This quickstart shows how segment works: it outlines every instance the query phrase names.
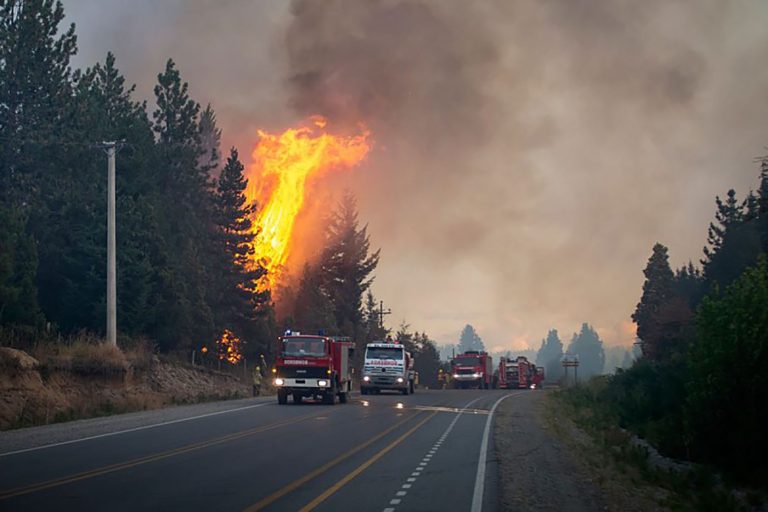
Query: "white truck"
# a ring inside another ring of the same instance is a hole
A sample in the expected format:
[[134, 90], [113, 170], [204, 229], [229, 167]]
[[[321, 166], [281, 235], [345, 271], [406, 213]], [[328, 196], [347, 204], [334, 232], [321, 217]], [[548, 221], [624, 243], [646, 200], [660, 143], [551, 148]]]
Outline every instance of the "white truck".
[[405, 395], [415, 393], [415, 374], [412, 357], [402, 344], [395, 342], [386, 342], [382, 341], [367, 344], [365, 353], [361, 386], [361, 395], [377, 394], [382, 390], [396, 390]]

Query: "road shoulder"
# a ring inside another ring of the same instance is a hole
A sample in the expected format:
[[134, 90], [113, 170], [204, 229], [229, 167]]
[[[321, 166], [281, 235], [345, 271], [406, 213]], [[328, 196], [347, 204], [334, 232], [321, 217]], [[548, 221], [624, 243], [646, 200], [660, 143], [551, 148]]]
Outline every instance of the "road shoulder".
[[559, 510], [588, 511], [601, 510], [631, 512], [666, 510], [660, 503], [664, 498], [663, 490], [646, 486], [630, 468], [617, 466], [610, 454], [596, 446], [591, 438], [579, 429], [558, 406], [558, 402], [547, 392], [533, 392], [517, 401], [504, 403], [499, 407], [495, 424], [495, 447], [499, 465], [499, 510]]
[[498, 462], [498, 490], [499, 510], [534, 511], [585, 511], [606, 510], [600, 490], [593, 476], [553, 434], [552, 429], [545, 421], [545, 407], [546, 393], [541, 391], [530, 391], [518, 399], [502, 402], [497, 410], [494, 425], [494, 447]]

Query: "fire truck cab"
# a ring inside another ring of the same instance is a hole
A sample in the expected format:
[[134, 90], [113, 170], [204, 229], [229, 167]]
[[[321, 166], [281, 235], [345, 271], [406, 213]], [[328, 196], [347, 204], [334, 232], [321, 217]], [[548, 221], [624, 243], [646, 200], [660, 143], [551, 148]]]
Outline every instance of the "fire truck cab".
[[535, 389], [540, 387], [544, 378], [543, 369], [537, 367], [524, 356], [519, 356], [513, 359], [502, 358], [499, 367], [500, 387], [508, 389]]
[[455, 388], [461, 388], [476, 387], [480, 389], [490, 389], [493, 384], [493, 365], [491, 356], [485, 352], [481, 351], [467, 351], [458, 355], [452, 360], [453, 382]]
[[385, 342], [381, 341], [367, 344], [366, 348], [361, 386], [361, 394], [378, 393], [382, 390], [393, 390], [398, 391], [405, 395], [415, 393], [416, 376], [411, 355], [402, 344], [395, 342]]
[[278, 355], [276, 365], [273, 371], [275, 384], [279, 404], [286, 404], [290, 394], [293, 398], [294, 403], [300, 403], [305, 396], [323, 400], [324, 404], [334, 405], [337, 395], [340, 403], [347, 402], [352, 383], [352, 364], [355, 345], [346, 338], [306, 335], [289, 332], [278, 339]]

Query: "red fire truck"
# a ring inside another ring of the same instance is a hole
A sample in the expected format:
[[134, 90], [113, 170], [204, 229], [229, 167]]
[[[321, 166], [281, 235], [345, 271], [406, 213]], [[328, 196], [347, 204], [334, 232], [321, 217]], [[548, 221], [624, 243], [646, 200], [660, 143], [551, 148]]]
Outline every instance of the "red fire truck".
[[499, 366], [499, 387], [509, 389], [534, 389], [540, 387], [544, 377], [543, 368], [539, 368], [522, 355], [514, 359], [501, 358]]
[[493, 365], [491, 356], [485, 352], [477, 351], [467, 351], [462, 354], [456, 355], [452, 361], [452, 378], [455, 388], [463, 388], [476, 387], [479, 389], [491, 389], [493, 380]]
[[352, 383], [352, 364], [355, 344], [345, 338], [317, 335], [302, 335], [301, 333], [289, 331], [278, 339], [278, 355], [276, 365], [273, 371], [279, 404], [287, 404], [288, 395], [292, 395], [294, 403], [300, 403], [303, 397], [311, 397], [322, 400], [326, 404], [333, 405], [337, 395], [341, 404], [347, 402]]

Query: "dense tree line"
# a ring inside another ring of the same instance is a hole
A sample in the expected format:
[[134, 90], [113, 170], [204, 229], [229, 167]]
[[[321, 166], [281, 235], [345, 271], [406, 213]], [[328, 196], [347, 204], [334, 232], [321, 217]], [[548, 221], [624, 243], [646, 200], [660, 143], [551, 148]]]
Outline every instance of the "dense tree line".
[[[118, 329], [121, 337], [145, 337], [155, 341], [161, 350], [172, 351], [211, 345], [226, 329], [245, 342], [246, 354], [266, 352], [278, 329], [270, 295], [256, 287], [266, 270], [252, 262], [254, 231], [250, 218], [258, 205], [246, 203], [244, 169], [235, 147], [222, 156], [215, 112], [209, 104], [204, 110], [191, 96], [173, 60], [168, 60], [154, 87], [154, 108], [134, 99], [134, 87], [127, 87], [113, 55], [85, 70], [71, 70], [70, 59], [77, 52], [74, 24], [60, 33], [64, 12], [60, 2], [51, 0], [0, 0], [0, 324], [7, 339], [18, 340], [22, 332], [36, 340], [43, 330], [67, 334], [83, 330], [103, 334], [105, 320], [106, 242], [106, 157], [93, 144], [102, 141], [126, 141], [117, 159]], [[360, 227], [355, 199], [347, 193], [326, 221], [325, 240], [317, 259], [304, 267], [293, 290], [285, 290], [290, 308], [283, 321], [287, 327], [351, 336], [361, 345], [387, 336], [370, 289], [380, 252], [371, 250], [366, 226]], [[419, 338], [415, 346], [428, 352], [430, 340]]]
[[712, 464], [738, 477], [755, 482], [764, 482], [768, 476], [768, 443], [763, 432], [768, 418], [768, 295], [768, 157], [761, 161], [759, 188], [740, 201], [733, 190], [728, 191], [725, 199], [716, 198], [715, 220], [710, 225], [700, 269], [691, 263], [675, 270], [670, 267], [667, 247], [656, 243], [646, 266], [642, 296], [633, 315], [642, 355], [631, 368], [609, 379], [609, 385], [599, 398], [612, 406], [620, 423], [648, 438], [668, 454]]
[[273, 330], [269, 294], [255, 292], [255, 283], [264, 270], [246, 263], [253, 237], [248, 215], [255, 206], [245, 203], [243, 167], [234, 148], [222, 163], [219, 146], [220, 134], [212, 107], [204, 109], [188, 95], [188, 87], [171, 59], [156, 79], [154, 110], [133, 98], [135, 88], [127, 86], [112, 54], [86, 70], [71, 70], [70, 60], [77, 50], [74, 25], [59, 33], [64, 14], [61, 3], [50, 0], [8, 0], [0, 2], [0, 323], [6, 331], [26, 332], [33, 336], [49, 323], [53, 332], [71, 333], [82, 330], [103, 333], [105, 319], [106, 242], [106, 157], [93, 144], [100, 141], [127, 141], [117, 158], [118, 328], [122, 336], [143, 336], [154, 340], [162, 350], [185, 349], [211, 343], [227, 328], [249, 343], [251, 350], [261, 350]]

